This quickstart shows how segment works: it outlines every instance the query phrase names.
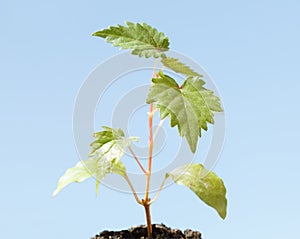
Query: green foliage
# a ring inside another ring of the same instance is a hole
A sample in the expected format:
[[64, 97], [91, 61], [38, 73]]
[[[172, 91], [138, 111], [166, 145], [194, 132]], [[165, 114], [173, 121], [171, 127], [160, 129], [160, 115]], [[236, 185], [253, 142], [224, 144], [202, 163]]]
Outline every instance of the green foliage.
[[[96, 32], [92, 35], [101, 37], [114, 46], [120, 47], [122, 49], [131, 49], [131, 53], [140, 57], [150, 57], [159, 58], [164, 66], [177, 73], [187, 76], [182, 85], [179, 85], [176, 80], [160, 71], [152, 81], [147, 97], [146, 102], [152, 104], [159, 109], [161, 120], [170, 117], [171, 127], [178, 127], [179, 135], [186, 138], [192, 152], [195, 153], [197, 148], [198, 138], [201, 137], [202, 130], [208, 130], [208, 123], [214, 124], [214, 113], [222, 111], [220, 100], [212, 91], [205, 88], [205, 84], [201, 75], [193, 70], [178, 59], [166, 56], [165, 52], [169, 50], [169, 40], [163, 33], [145, 23], [136, 23], [126, 22], [125, 26], [120, 25], [114, 26]], [[149, 115], [149, 147], [148, 170], [145, 169], [130, 147], [129, 149], [141, 169], [145, 173], [146, 181], [145, 199], [140, 200], [129, 178], [126, 173], [126, 169], [124, 165], [120, 160], [133, 140], [138, 140], [134, 137], [125, 138], [124, 133], [121, 129], [114, 129], [104, 126], [102, 131], [94, 133], [95, 140], [91, 143], [91, 150], [89, 154], [89, 158], [78, 163], [72, 168], [68, 169], [65, 173], [59, 180], [57, 188], [52, 195], [56, 195], [61, 190], [69, 184], [73, 182], [81, 182], [94, 176], [96, 180], [96, 194], [98, 194], [98, 188], [101, 180], [108, 174], [113, 173], [121, 175], [128, 183], [137, 202], [145, 207], [147, 222], [148, 237], [151, 238], [152, 228], [150, 213], [149, 209], [151, 204], [157, 199], [149, 199], [149, 188], [151, 175], [152, 155], [152, 151], [154, 143], [152, 134], [153, 116], [155, 112], [151, 105]], [[202, 201], [216, 210], [223, 219], [226, 217], [226, 210], [227, 206], [226, 191], [223, 181], [214, 173], [207, 170], [200, 164], [190, 164], [179, 167], [167, 174], [160, 189], [162, 189], [165, 181], [169, 178], [173, 179], [175, 183], [186, 186], [192, 190]]]
[[165, 176], [167, 177], [171, 177], [177, 184], [186, 186], [192, 190], [200, 199], [208, 205], [214, 208], [223, 220], [226, 216], [227, 201], [226, 196], [226, 189], [222, 180], [214, 173], [206, 170], [203, 165], [199, 164], [191, 164], [187, 165], [181, 166], [177, 168], [170, 173]]
[[166, 57], [167, 58], [162, 58], [161, 61], [163, 64], [165, 66], [169, 68], [178, 73], [185, 74], [183, 75], [190, 76], [197, 76], [201, 77], [201, 75], [190, 68], [190, 67], [179, 61], [180, 60], [176, 58]]
[[132, 49], [132, 54], [147, 58], [152, 57], [156, 58], [165, 56], [163, 52], [167, 51], [169, 48], [169, 41], [167, 37], [165, 37], [164, 33], [160, 32], [156, 29], [150, 26], [145, 23], [140, 24], [139, 22], [135, 24], [130, 22], [126, 22], [127, 26], [118, 25], [116, 26], [112, 26], [107, 29], [100, 30], [94, 33], [93, 36], [101, 37], [106, 39], [106, 41], [113, 44], [113, 46], [118, 46], [122, 49]]
[[64, 187], [73, 182], [79, 183], [91, 177], [95, 174], [96, 164], [96, 160], [92, 159], [88, 159], [90, 160], [83, 160], [76, 164], [76, 166], [67, 170], [64, 174], [59, 180], [57, 188], [53, 193], [53, 196], [57, 195]]
[[69, 184], [73, 182], [81, 182], [88, 178], [92, 177], [96, 177], [96, 194], [98, 194], [98, 189], [100, 181], [104, 178], [106, 174], [115, 173], [125, 177], [126, 173], [126, 169], [122, 162], [119, 161], [124, 154], [126, 149], [135, 138], [125, 138], [122, 130], [120, 129], [116, 130], [108, 127], [104, 127], [103, 126], [104, 130], [96, 133], [94, 133], [95, 141], [91, 145], [92, 149], [89, 155], [89, 159], [81, 161], [74, 167], [67, 170], [63, 176], [59, 179], [58, 186], [53, 195], [55, 195], [62, 189]]
[[179, 86], [175, 80], [169, 76], [165, 75], [160, 71], [158, 78], [152, 78], [152, 84], [149, 91], [146, 102], [148, 103], [156, 103], [156, 107], [160, 109], [160, 117], [163, 119], [170, 115], [171, 127], [178, 126], [179, 134], [186, 139], [189, 144], [191, 151], [195, 153], [197, 147], [198, 137], [201, 136], [201, 129], [208, 130], [207, 123], [214, 124], [213, 115], [214, 110], [218, 112], [222, 111], [219, 98], [213, 94], [213, 92], [203, 87], [205, 83], [199, 76], [188, 77], [184, 82], [182, 86]]

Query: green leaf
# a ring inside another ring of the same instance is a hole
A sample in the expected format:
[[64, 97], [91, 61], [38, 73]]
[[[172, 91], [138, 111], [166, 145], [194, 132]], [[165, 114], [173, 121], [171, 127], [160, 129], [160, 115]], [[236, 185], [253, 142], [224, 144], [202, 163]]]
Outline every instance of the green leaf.
[[78, 183], [83, 181], [91, 177], [95, 174], [96, 164], [96, 160], [92, 159], [88, 159], [90, 160], [84, 160], [77, 163], [75, 167], [68, 169], [65, 173], [59, 180], [58, 185], [56, 190], [54, 191], [53, 196], [57, 195], [59, 191], [61, 191], [64, 187], [73, 182], [77, 182]]
[[73, 182], [81, 182], [89, 178], [94, 177], [96, 178], [96, 194], [98, 194], [98, 189], [100, 181], [109, 173], [115, 173], [120, 175], [124, 177], [126, 174], [126, 169], [122, 162], [119, 161], [124, 154], [126, 149], [135, 138], [125, 138], [122, 130], [120, 129], [116, 130], [108, 127], [104, 127], [103, 126], [104, 130], [96, 133], [94, 133], [95, 141], [91, 145], [92, 149], [89, 155], [89, 159], [81, 161], [74, 167], [67, 170], [63, 176], [59, 179], [58, 186], [53, 195], [54, 196], [62, 189], [69, 184]]
[[100, 182], [108, 172], [121, 174], [120, 175], [125, 177], [126, 170], [123, 164], [119, 161], [125, 153], [126, 149], [135, 138], [124, 138], [124, 132], [120, 129], [117, 130], [104, 126], [104, 130], [93, 134], [95, 139], [97, 139], [93, 142], [91, 144], [92, 149], [89, 156], [97, 159], [98, 163], [96, 173], [96, 194], [98, 194], [98, 188]]
[[123, 163], [116, 158], [115, 158], [111, 160], [103, 159], [98, 160], [96, 171], [96, 195], [98, 195], [98, 190], [100, 182], [107, 174], [111, 174], [113, 173], [121, 175], [123, 177], [125, 177], [126, 173], [126, 169]]
[[168, 57], [164, 58], [160, 61], [164, 64], [163, 65], [171, 69], [177, 73], [183, 74], [187, 76], [197, 76], [202, 77], [202, 75], [201, 75], [190, 68], [190, 67], [179, 61], [179, 59], [175, 58]]
[[164, 33], [160, 32], [156, 29], [150, 26], [145, 23], [140, 24], [139, 22], [135, 24], [130, 22], [126, 22], [127, 26], [118, 25], [116, 26], [112, 26], [106, 29], [103, 29], [94, 33], [93, 36], [103, 37], [108, 42], [113, 44], [113, 46], [118, 46], [122, 49], [132, 49], [132, 54], [141, 57], [147, 57], [145, 58], [153, 57], [157, 58], [161, 57], [165, 57], [165, 54], [163, 53], [169, 49], [169, 42], [168, 37], [165, 37]]
[[131, 139], [125, 139], [124, 137], [124, 133], [121, 129], [117, 129], [117, 130], [106, 126], [102, 126], [104, 130], [99, 132], [94, 133], [93, 136], [96, 139], [89, 145], [93, 148], [92, 149], [89, 155], [89, 156], [93, 156], [97, 150], [103, 150], [103, 148], [102, 148], [105, 144], [109, 143], [109, 144], [105, 146], [107, 149], [108, 145], [114, 144], [119, 145], [120, 145], [121, 148], [126, 148], [127, 144], [130, 144]]
[[216, 210], [220, 216], [223, 220], [226, 216], [227, 207], [226, 190], [223, 182], [216, 174], [205, 169], [203, 165], [199, 164], [189, 164], [191, 165], [186, 165], [178, 167], [170, 173], [166, 175], [167, 178], [170, 177], [174, 180], [175, 183], [186, 186], [192, 190], [202, 201]]
[[177, 125], [180, 136], [185, 137], [188, 143], [192, 152], [195, 153], [197, 147], [198, 137], [201, 137], [201, 129], [208, 130], [207, 123], [214, 124], [213, 113], [222, 111], [219, 98], [213, 94], [213, 92], [203, 87], [205, 83], [199, 76], [189, 77], [185, 80], [182, 86], [179, 86], [174, 79], [169, 76], [165, 75], [160, 71], [158, 78], [151, 79], [153, 83], [150, 87], [146, 102], [149, 103], [155, 103], [156, 107], [160, 109], [160, 117], [163, 119], [170, 115], [171, 126], [173, 127]]

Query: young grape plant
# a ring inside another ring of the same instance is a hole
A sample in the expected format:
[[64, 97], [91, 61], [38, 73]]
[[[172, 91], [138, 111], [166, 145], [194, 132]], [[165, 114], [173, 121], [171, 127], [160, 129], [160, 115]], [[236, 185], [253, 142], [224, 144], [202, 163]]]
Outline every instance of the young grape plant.
[[[156, 69], [156, 64], [154, 64], [152, 77], [146, 101], [149, 106], [148, 118], [149, 130], [149, 154], [147, 167], [142, 164], [130, 146], [132, 142], [138, 139], [134, 137], [125, 137], [123, 130], [104, 126], [102, 131], [94, 133], [94, 140], [91, 144], [91, 150], [86, 160], [79, 161], [73, 168], [68, 169], [59, 180], [57, 188], [52, 195], [56, 195], [62, 188], [73, 182], [81, 182], [93, 176], [96, 180], [96, 193], [98, 193], [99, 184], [105, 175], [113, 173], [121, 175], [127, 182], [137, 203], [144, 207], [146, 216], [148, 238], [152, 238], [152, 227], [150, 211], [150, 206], [155, 202], [168, 178], [176, 183], [188, 187], [205, 203], [216, 210], [220, 217], [224, 219], [226, 215], [227, 202], [226, 195], [226, 189], [222, 180], [214, 173], [207, 170], [201, 163], [193, 163], [181, 166], [167, 173], [156, 195], [151, 199], [149, 194], [152, 169], [154, 140], [153, 131], [153, 117], [157, 112], [162, 121], [169, 117], [171, 127], [177, 127], [179, 135], [186, 139], [192, 153], [196, 152], [198, 141], [204, 131], [208, 130], [208, 124], [214, 124], [214, 112], [222, 112], [220, 100], [212, 91], [204, 87], [205, 83], [202, 75], [196, 72], [176, 58], [172, 58], [167, 55], [169, 48], [169, 39], [161, 32], [145, 23], [136, 23], [126, 22], [126, 25], [117, 25], [95, 32], [93, 36], [104, 38], [109, 43], [122, 49], [130, 49], [132, 54], [139, 57], [154, 58], [154, 62], [162, 61], [163, 69]], [[127, 149], [129, 151], [145, 176], [145, 194], [143, 198], [139, 198], [134, 188], [134, 184], [127, 175], [125, 167], [121, 160]], [[164, 73], [164, 69], [168, 69], [186, 77], [183, 84], [178, 84], [174, 78]]]

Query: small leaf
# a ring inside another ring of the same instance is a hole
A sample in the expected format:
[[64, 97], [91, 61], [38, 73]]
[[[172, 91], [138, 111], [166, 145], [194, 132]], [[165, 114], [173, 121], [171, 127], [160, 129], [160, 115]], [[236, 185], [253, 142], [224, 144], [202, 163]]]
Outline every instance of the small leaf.
[[160, 32], [156, 29], [150, 26], [145, 23], [140, 24], [139, 22], [135, 24], [130, 22], [126, 22], [127, 26], [118, 25], [116, 26], [112, 26], [106, 29], [103, 29], [94, 33], [93, 36], [103, 37], [108, 42], [113, 44], [113, 46], [118, 46], [122, 49], [132, 49], [132, 54], [141, 57], [147, 57], [145, 58], [153, 57], [157, 58], [161, 57], [165, 57], [165, 54], [163, 53], [169, 49], [169, 42], [168, 37], [165, 37], [164, 33]]
[[98, 160], [98, 162], [96, 170], [96, 195], [98, 195], [98, 189], [101, 181], [107, 174], [111, 174], [113, 173], [121, 175], [123, 178], [126, 174], [126, 169], [123, 163], [115, 158], [116, 159], [110, 160]]
[[84, 160], [77, 163], [75, 167], [68, 169], [65, 173], [59, 180], [58, 185], [56, 190], [54, 191], [53, 196], [57, 195], [59, 191], [61, 191], [64, 187], [73, 182], [77, 182], [78, 183], [83, 181], [91, 177], [95, 174], [96, 164], [96, 160], [92, 159], [88, 159], [90, 160]]
[[122, 162], [119, 161], [124, 154], [127, 146], [128, 147], [132, 141], [137, 139], [135, 137], [125, 138], [124, 133], [121, 129], [116, 130], [108, 127], [104, 127], [103, 126], [104, 130], [96, 133], [94, 133], [95, 141], [91, 145], [92, 149], [89, 155], [89, 159], [79, 162], [76, 166], [72, 168], [67, 170], [64, 175], [60, 179], [57, 188], [53, 194], [54, 196], [63, 188], [69, 184], [73, 182], [81, 182], [88, 178], [92, 177], [96, 177], [96, 194], [98, 194], [98, 189], [100, 182], [107, 174], [114, 173], [118, 174], [124, 177], [126, 174], [126, 169]]
[[175, 80], [169, 76], [165, 75], [161, 72], [159, 72], [158, 78], [151, 79], [153, 83], [150, 87], [146, 102], [149, 103], [156, 103], [156, 107], [160, 109], [160, 117], [163, 119], [170, 115], [171, 127], [175, 127], [177, 124], [180, 136], [185, 137], [193, 153], [196, 151], [198, 139], [201, 135], [201, 129], [208, 130], [207, 123], [214, 124], [213, 113], [222, 111], [219, 98], [213, 94], [213, 92], [203, 87], [205, 83], [199, 76], [189, 77], [185, 80], [182, 86], [179, 86]]
[[[92, 149], [89, 155], [90, 156], [91, 156], [95, 155], [96, 151], [101, 150], [97, 153], [104, 151], [102, 150], [108, 150], [111, 146], [115, 144], [118, 148], [119, 147], [120, 151], [125, 151], [126, 147], [129, 146], [130, 142], [136, 139], [137, 138], [133, 137], [126, 139], [124, 136], [124, 132], [120, 129], [116, 129], [118, 130], [105, 126], [103, 126], [104, 131], [97, 132], [92, 135], [96, 139], [89, 145], [93, 148]], [[104, 149], [102, 147], [105, 145]]]
[[162, 58], [161, 63], [162, 61], [163, 65], [171, 69], [177, 73], [179, 73], [183, 74], [187, 76], [197, 76], [202, 77], [202, 75], [201, 75], [190, 68], [190, 67], [179, 61], [180, 60], [176, 58], [166, 57], [167, 58]]
[[202, 201], [216, 210], [222, 219], [226, 218], [227, 208], [226, 189], [223, 182], [216, 174], [205, 169], [203, 165], [199, 164], [189, 164], [191, 165], [186, 165], [178, 167], [170, 173], [166, 175], [167, 178], [170, 177], [173, 179], [175, 183], [186, 186], [192, 190]]

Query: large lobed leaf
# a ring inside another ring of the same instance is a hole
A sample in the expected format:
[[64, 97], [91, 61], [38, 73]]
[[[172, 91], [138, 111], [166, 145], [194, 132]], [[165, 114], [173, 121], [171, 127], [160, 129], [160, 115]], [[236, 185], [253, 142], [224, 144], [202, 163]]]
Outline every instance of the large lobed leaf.
[[116, 130], [108, 127], [104, 127], [103, 126], [104, 130], [94, 134], [95, 140], [91, 145], [92, 149], [89, 155], [89, 159], [81, 161], [75, 165], [75, 167], [68, 169], [65, 173], [59, 180], [57, 188], [52, 195], [54, 196], [67, 185], [73, 182], [81, 182], [89, 178], [94, 177], [96, 178], [96, 192], [98, 195], [98, 189], [100, 181], [104, 178], [106, 174], [115, 173], [125, 177], [126, 173], [126, 169], [123, 163], [119, 160], [124, 154], [126, 149], [135, 138], [125, 138], [122, 130], [120, 129]]
[[205, 169], [203, 165], [199, 164], [190, 164], [188, 165], [181, 166], [166, 175], [166, 177], [171, 177], [175, 183], [186, 186], [192, 190], [202, 201], [216, 210], [220, 216], [223, 220], [226, 216], [227, 207], [226, 190], [223, 182], [216, 174]]
[[101, 37], [106, 39], [106, 41], [113, 44], [113, 46], [118, 46], [122, 49], [132, 49], [132, 54], [147, 58], [152, 57], [156, 58], [165, 56], [163, 52], [167, 51], [169, 48], [169, 42], [168, 37], [165, 36], [164, 33], [160, 32], [156, 29], [145, 23], [140, 24], [139, 22], [135, 24], [130, 22], [126, 22], [127, 26], [118, 25], [116, 26], [112, 26], [106, 29], [103, 29], [94, 33], [93, 36]]
[[158, 78], [152, 78], [152, 84], [150, 87], [146, 102], [149, 103], [155, 103], [156, 107], [160, 109], [160, 116], [162, 119], [170, 116], [171, 127], [178, 126], [179, 134], [186, 139], [189, 144], [191, 151], [194, 153], [197, 147], [198, 137], [201, 136], [201, 129], [207, 130], [207, 123], [214, 124], [213, 116], [213, 112], [218, 112], [222, 111], [219, 98], [213, 94], [213, 92], [203, 87], [205, 83], [199, 76], [187, 77], [182, 86], [179, 86], [175, 80], [169, 76], [165, 75], [161, 72], [159, 72]]
[[169, 68], [178, 73], [185, 74], [183, 75], [190, 76], [197, 76], [201, 77], [203, 75], [201, 75], [190, 68], [190, 67], [179, 61], [179, 59], [175, 58], [167, 57], [162, 59], [161, 58], [161, 63], [162, 61], [163, 65]]

